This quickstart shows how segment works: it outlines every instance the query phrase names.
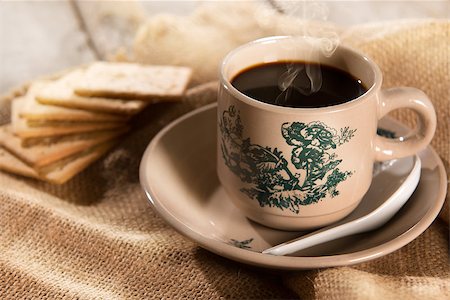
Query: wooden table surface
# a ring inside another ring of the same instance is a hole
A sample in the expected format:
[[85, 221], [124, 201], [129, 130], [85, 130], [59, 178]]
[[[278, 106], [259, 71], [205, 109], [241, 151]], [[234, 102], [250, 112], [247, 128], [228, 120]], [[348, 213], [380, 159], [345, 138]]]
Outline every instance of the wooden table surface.
[[[105, 59], [108, 53], [116, 51], [119, 46], [129, 46], [138, 23], [150, 16], [162, 12], [183, 15], [191, 12], [204, 1], [133, 1], [129, 2], [95, 1], [0, 1], [0, 95], [12, 88], [36, 77], [53, 73], [66, 68], [99, 59]], [[390, 2], [376, 3], [364, 1], [360, 3], [326, 2], [329, 20], [347, 25], [361, 22], [396, 18], [400, 16], [404, 18], [431, 17], [448, 17], [448, 1], [419, 2], [409, 3]]]

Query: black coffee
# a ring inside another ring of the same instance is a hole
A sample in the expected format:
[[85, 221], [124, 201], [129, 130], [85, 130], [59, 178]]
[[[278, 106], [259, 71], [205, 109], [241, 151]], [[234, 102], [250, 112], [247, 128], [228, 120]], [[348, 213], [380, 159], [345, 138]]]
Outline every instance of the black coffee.
[[267, 103], [281, 106], [305, 108], [330, 106], [347, 102], [358, 97], [366, 92], [367, 88], [356, 78], [344, 71], [330, 66], [307, 62], [297, 61], [293, 62], [284, 62], [266, 63], [253, 66], [244, 70], [232, 79], [231, 82], [234, 87], [246, 95], [254, 99]]

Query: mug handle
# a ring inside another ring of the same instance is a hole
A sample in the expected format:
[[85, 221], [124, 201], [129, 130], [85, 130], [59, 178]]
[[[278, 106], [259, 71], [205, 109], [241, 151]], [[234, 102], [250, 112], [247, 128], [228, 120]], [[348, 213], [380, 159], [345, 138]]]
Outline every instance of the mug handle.
[[413, 155], [426, 147], [432, 139], [436, 128], [436, 116], [434, 108], [431, 102], [425, 93], [418, 89], [410, 87], [400, 87], [383, 90], [379, 95], [378, 120], [395, 109], [404, 108], [412, 109], [418, 116], [418, 120], [417, 125], [414, 131], [406, 137], [395, 140], [376, 135], [374, 144], [375, 148], [375, 160], [380, 161], [393, 159]]

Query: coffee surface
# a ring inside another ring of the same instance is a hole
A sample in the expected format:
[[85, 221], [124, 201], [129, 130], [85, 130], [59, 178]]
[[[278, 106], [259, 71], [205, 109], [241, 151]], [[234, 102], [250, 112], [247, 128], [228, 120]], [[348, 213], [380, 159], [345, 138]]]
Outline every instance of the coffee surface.
[[253, 66], [243, 70], [230, 81], [234, 87], [246, 95], [256, 100], [267, 103], [280, 106], [305, 108], [322, 107], [336, 105], [350, 101], [365, 93], [367, 89], [361, 82], [361, 81], [350, 74], [337, 68], [310, 62], [296, 61], [292, 62], [283, 62], [265, 63]]

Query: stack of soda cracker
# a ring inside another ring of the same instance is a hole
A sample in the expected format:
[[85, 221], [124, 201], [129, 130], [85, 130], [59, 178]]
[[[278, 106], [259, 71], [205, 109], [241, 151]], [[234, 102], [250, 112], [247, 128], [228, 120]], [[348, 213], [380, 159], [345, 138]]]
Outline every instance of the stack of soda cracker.
[[165, 66], [155, 66], [124, 63], [96, 62], [88, 66], [75, 69], [53, 80], [37, 80], [28, 85], [27, 92], [11, 101], [11, 123], [0, 126], [0, 169], [16, 174], [34, 178], [56, 184], [62, 184], [69, 180], [102, 156], [118, 142], [120, 136], [129, 130], [128, 122], [132, 116], [138, 113], [151, 103], [181, 100], [191, 77], [191, 70], [185, 67]]

